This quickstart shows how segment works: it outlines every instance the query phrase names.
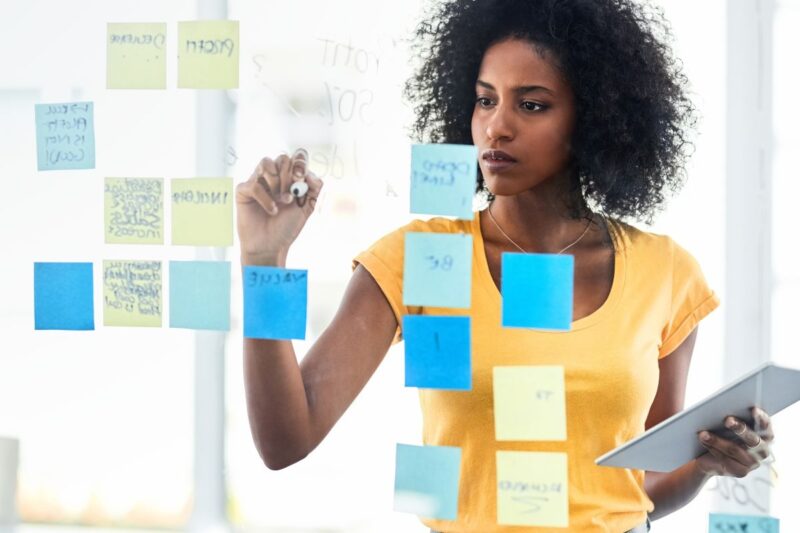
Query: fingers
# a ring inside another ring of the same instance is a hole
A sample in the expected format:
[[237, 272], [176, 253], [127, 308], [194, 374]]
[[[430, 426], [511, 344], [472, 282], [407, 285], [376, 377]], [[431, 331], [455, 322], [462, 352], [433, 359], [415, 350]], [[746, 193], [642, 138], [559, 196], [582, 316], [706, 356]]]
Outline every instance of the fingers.
[[701, 442], [715, 458], [719, 460], [720, 466], [725, 472], [738, 477], [744, 477], [751, 471], [758, 467], [759, 461], [738, 444], [732, 441], [717, 436], [704, 430], [700, 435]]
[[758, 434], [762, 439], [768, 443], [770, 443], [775, 439], [770, 416], [764, 411], [756, 406], [752, 410], [753, 417], [755, 422], [755, 427]]
[[291, 175], [294, 160], [285, 154], [281, 154], [276, 160], [276, 166], [278, 167], [279, 183], [275, 191], [274, 195], [281, 203], [288, 204], [292, 202], [293, 198], [289, 191], [289, 188], [292, 182]]
[[300, 181], [306, 178], [308, 170], [308, 153], [305, 149], [301, 148], [296, 150], [292, 158], [291, 176], [293, 181]]
[[238, 184], [236, 189], [237, 199], [238, 202], [247, 202], [255, 200], [268, 214], [273, 215], [278, 213], [277, 205], [270, 195], [263, 177], [260, 176]]
[[742, 421], [734, 417], [730, 416], [725, 419], [725, 426], [734, 432], [747, 448], [755, 448], [761, 444], [762, 439], [756, 432], [752, 430]]

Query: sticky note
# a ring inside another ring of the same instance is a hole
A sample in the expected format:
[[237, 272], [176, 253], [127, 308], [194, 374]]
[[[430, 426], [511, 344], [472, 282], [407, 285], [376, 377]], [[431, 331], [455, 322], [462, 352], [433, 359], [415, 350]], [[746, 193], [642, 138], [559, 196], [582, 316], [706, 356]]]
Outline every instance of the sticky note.
[[465, 234], [443, 234], [420, 232], [409, 232], [405, 234], [404, 256], [403, 305], [462, 308], [469, 308], [471, 304], [472, 244], [472, 236]]
[[461, 449], [457, 447], [443, 446], [420, 446], [397, 444], [396, 451], [396, 472], [395, 477], [394, 510], [414, 514], [426, 518], [449, 520], [455, 520], [457, 516], [461, 457]]
[[305, 339], [307, 312], [307, 271], [264, 266], [245, 266], [243, 275], [244, 295], [244, 336], [248, 338], [277, 339]]
[[159, 178], [105, 178], [104, 197], [105, 242], [111, 244], [163, 244], [163, 180]]
[[167, 27], [165, 23], [107, 23], [107, 89], [166, 89], [166, 41]]
[[178, 22], [178, 87], [183, 88], [212, 89], [231, 89], [239, 87], [239, 22], [227, 20], [207, 20]]
[[38, 170], [43, 171], [52, 170], [91, 169], [95, 168], [95, 140], [92, 102], [74, 102], [76, 103], [35, 104]]
[[571, 330], [573, 306], [574, 260], [573, 255], [505, 253], [501, 255], [502, 326], [554, 330]]
[[160, 327], [162, 314], [162, 266], [160, 261], [126, 260], [105, 260], [103, 266], [104, 326], [152, 327]]
[[566, 441], [566, 408], [563, 366], [499, 366], [493, 368], [493, 392], [496, 441]]
[[755, 516], [711, 513], [709, 516], [709, 533], [779, 533], [779, 520], [775, 518], [767, 516]]
[[405, 387], [412, 387], [457, 390], [470, 390], [472, 386], [471, 372], [470, 317], [450, 316], [405, 315], [402, 326], [405, 349]]
[[169, 265], [170, 327], [204, 330], [217, 330], [226, 331], [230, 329], [230, 304], [231, 274], [230, 263], [222, 261], [171, 261]]
[[411, 213], [452, 216], [462, 219], [472, 220], [474, 216], [472, 208], [472, 200], [475, 192], [477, 180], [477, 147], [470, 145], [444, 144], [412, 144], [410, 207]]
[[497, 473], [497, 520], [500, 525], [567, 528], [569, 524], [568, 497], [567, 457], [565, 453], [547, 452], [496, 451]]
[[171, 179], [172, 211], [172, 244], [177, 245], [212, 246], [231, 246], [233, 242], [233, 180], [229, 178], [192, 178], [188, 179]]
[[36, 262], [34, 266], [34, 321], [36, 330], [94, 330], [93, 263], [70, 263]]

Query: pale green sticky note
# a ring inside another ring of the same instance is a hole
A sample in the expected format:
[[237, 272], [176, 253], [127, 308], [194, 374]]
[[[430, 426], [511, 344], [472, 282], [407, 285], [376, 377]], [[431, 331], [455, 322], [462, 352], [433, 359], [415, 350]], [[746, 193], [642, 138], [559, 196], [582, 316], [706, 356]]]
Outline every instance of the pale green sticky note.
[[172, 195], [172, 244], [177, 245], [212, 246], [233, 246], [233, 178], [189, 178], [189, 179], [171, 179]]
[[162, 318], [162, 265], [160, 261], [120, 260], [104, 260], [103, 265], [104, 326], [161, 327]]
[[566, 409], [563, 366], [500, 366], [493, 369], [493, 386], [496, 441], [543, 441], [566, 441]]
[[159, 178], [105, 178], [104, 194], [105, 242], [112, 244], [163, 244], [163, 180]]
[[567, 457], [566, 453], [548, 452], [496, 451], [497, 479], [497, 522], [501, 525], [568, 528], [569, 524]]
[[166, 89], [166, 43], [167, 27], [165, 23], [109, 23], [107, 29], [107, 89]]
[[239, 87], [239, 22], [227, 20], [206, 20], [178, 22], [178, 87], [183, 88], [214, 89], [231, 89]]

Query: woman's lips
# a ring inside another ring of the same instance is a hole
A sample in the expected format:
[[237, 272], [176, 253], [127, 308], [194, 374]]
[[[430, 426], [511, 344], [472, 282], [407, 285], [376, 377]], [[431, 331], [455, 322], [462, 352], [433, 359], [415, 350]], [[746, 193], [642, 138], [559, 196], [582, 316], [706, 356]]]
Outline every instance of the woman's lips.
[[507, 169], [515, 165], [517, 161], [507, 153], [500, 150], [485, 150], [482, 154], [482, 160], [486, 169], [492, 172], [499, 172]]

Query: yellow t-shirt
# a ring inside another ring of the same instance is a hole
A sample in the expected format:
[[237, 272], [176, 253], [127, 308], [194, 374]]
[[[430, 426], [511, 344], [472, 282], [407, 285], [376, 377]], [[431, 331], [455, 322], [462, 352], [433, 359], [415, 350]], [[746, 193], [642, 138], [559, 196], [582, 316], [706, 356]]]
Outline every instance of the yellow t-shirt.
[[[353, 265], [362, 264], [380, 285], [401, 326], [403, 314], [471, 316], [472, 391], [420, 389], [424, 444], [461, 447], [462, 454], [457, 521], [422, 520], [429, 527], [440, 532], [564, 532], [563, 528], [500, 526], [497, 520], [496, 452], [501, 450], [567, 453], [569, 531], [619, 533], [643, 523], [653, 505], [644, 490], [644, 471], [595, 466], [595, 458], [642, 433], [659, 381], [658, 359], [671, 353], [692, 331], [700, 320], [720, 304], [693, 257], [667, 236], [645, 232], [618, 221], [609, 220], [615, 239], [615, 267], [611, 292], [602, 306], [590, 315], [573, 322], [570, 332], [553, 332], [501, 327], [501, 295], [491, 277], [486, 260], [478, 213], [472, 222], [437, 218], [426, 221], [417, 220], [385, 236], [355, 258]], [[566, 397], [567, 441], [496, 441], [493, 415], [493, 366], [556, 365], [564, 367]], [[471, 309], [404, 307], [402, 298], [404, 234], [410, 232], [464, 233], [473, 235]]]

